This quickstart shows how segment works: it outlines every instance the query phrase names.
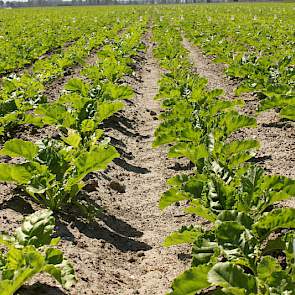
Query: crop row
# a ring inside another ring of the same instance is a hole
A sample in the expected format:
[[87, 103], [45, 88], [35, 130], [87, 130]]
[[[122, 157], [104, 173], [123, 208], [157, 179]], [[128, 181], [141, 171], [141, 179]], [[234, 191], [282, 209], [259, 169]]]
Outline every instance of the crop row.
[[238, 95], [243, 92], [256, 92], [260, 100], [259, 111], [275, 108], [280, 110], [280, 117], [295, 121], [295, 95], [294, 80], [295, 76], [294, 63], [295, 59], [294, 50], [294, 8], [290, 5], [273, 4], [269, 7], [263, 6], [238, 6], [234, 7], [226, 5], [219, 7], [204, 7], [192, 8], [189, 13], [185, 9], [181, 25], [187, 36], [191, 41], [199, 46], [206, 54], [214, 57], [215, 62], [227, 64], [226, 71], [227, 75], [240, 81], [240, 85], [236, 91]]
[[9, 138], [11, 135], [9, 131], [14, 129], [19, 124], [27, 124], [32, 119], [28, 111], [32, 110], [39, 104], [45, 103], [48, 99], [45, 94], [45, 91], [53, 81], [66, 75], [69, 68], [79, 64], [83, 64], [85, 59], [88, 57], [92, 50], [98, 49], [110, 36], [111, 38], [115, 35], [124, 27], [124, 22], [116, 23], [112, 26], [106, 17], [100, 24], [105, 24], [95, 31], [87, 34], [82, 37], [76, 42], [60, 53], [54, 54], [36, 62], [31, 69], [26, 70], [19, 75], [14, 75], [3, 78], [1, 85], [0, 96], [0, 134]]
[[[135, 25], [131, 23], [136, 16], [125, 19], [123, 23], [119, 23], [107, 32], [103, 29], [104, 34], [97, 38], [101, 47], [97, 55], [97, 62], [93, 65], [85, 65], [81, 72], [81, 78], [74, 78], [69, 80], [59, 98], [55, 101], [48, 102], [42, 101], [30, 108], [30, 112], [24, 109], [25, 122], [41, 128], [52, 126], [57, 130], [58, 135], [53, 138], [49, 135], [42, 140], [34, 142], [16, 138], [6, 141], [1, 149], [0, 154], [8, 159], [8, 163], [0, 163], [0, 180], [4, 182], [13, 183], [35, 202], [48, 209], [38, 211], [25, 219], [23, 224], [12, 237], [2, 233], [0, 240], [8, 249], [7, 253], [1, 254], [0, 265], [2, 276], [0, 283], [1, 294], [9, 295], [13, 293], [31, 277], [40, 272], [46, 272], [52, 275], [64, 288], [69, 289], [75, 282], [73, 267], [64, 259], [61, 251], [55, 248], [60, 239], [52, 239], [54, 220], [52, 211], [57, 212], [73, 208], [86, 218], [93, 218], [100, 212], [100, 208], [89, 204], [81, 193], [85, 185], [84, 179], [89, 173], [105, 169], [110, 162], [119, 155], [115, 148], [109, 144], [109, 140], [104, 134], [103, 123], [106, 119], [124, 107], [123, 99], [131, 98], [133, 94], [132, 88], [124, 84], [124, 77], [132, 74], [136, 56], [144, 49], [141, 39], [145, 31], [146, 19], [142, 19]], [[27, 103], [22, 99], [19, 103], [19, 109]], [[122, 35], [117, 35], [118, 31], [123, 29]]]
[[66, 44], [79, 39], [83, 36], [87, 38], [91, 33], [96, 34], [98, 28], [105, 25], [105, 23], [109, 18], [116, 19], [120, 13], [114, 15], [113, 11], [106, 9], [99, 11], [81, 10], [78, 14], [76, 9], [57, 10], [57, 9], [46, 10], [40, 9], [30, 10], [30, 14], [25, 10], [18, 10], [14, 11], [0, 10], [0, 16], [1, 20], [0, 25], [0, 74], [4, 75], [22, 68], [32, 63], [48, 53], [63, 47]]
[[171, 287], [173, 295], [198, 294], [294, 294], [294, 232], [290, 228], [294, 226], [295, 209], [279, 207], [279, 202], [293, 196], [295, 191], [295, 181], [283, 176], [270, 176], [259, 166], [250, 161], [259, 147], [259, 142], [255, 140], [232, 140], [231, 135], [242, 128], [255, 128], [256, 124], [255, 118], [239, 114], [236, 108], [243, 105], [243, 100], [222, 100], [222, 90], [216, 89], [210, 91], [206, 88], [207, 80], [194, 72], [187, 51], [183, 48], [181, 30], [175, 24], [171, 25], [170, 18], [160, 17], [160, 21], [157, 20], [153, 30], [154, 40], [157, 45], [153, 52], [164, 70], [160, 83], [160, 89], [156, 98], [161, 99], [164, 111], [161, 115], [161, 123], [155, 132], [154, 146], [165, 145], [169, 147], [168, 158], [187, 158], [193, 167], [188, 173], [180, 174], [168, 180], [169, 189], [161, 197], [159, 207], [163, 209], [178, 202], [186, 212], [198, 216], [211, 224], [203, 229], [198, 223], [183, 227], [166, 238], [164, 245], [169, 246], [185, 243], [192, 244], [192, 267], [175, 279]]

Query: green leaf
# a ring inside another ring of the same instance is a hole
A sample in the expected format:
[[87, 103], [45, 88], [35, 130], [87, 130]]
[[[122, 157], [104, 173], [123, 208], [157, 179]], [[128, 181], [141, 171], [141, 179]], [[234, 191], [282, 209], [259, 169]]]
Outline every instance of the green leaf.
[[255, 293], [256, 295], [257, 290], [256, 281], [254, 276], [247, 274], [239, 267], [229, 262], [223, 263], [218, 263], [214, 265], [208, 274], [208, 281], [214, 285], [222, 287], [228, 289], [235, 288], [240, 289], [245, 292], [239, 294], [248, 294]]
[[71, 78], [65, 86], [65, 90], [67, 90], [73, 92], [77, 92], [84, 96], [87, 96], [89, 89], [89, 85], [82, 81], [81, 79], [77, 78], [73, 78], [72, 80]]
[[294, 121], [295, 121], [295, 105], [291, 105], [284, 107], [280, 112], [280, 116], [283, 118], [288, 119]]
[[192, 254], [193, 260], [192, 265], [196, 266], [209, 263], [213, 259], [217, 256], [219, 252], [218, 245], [216, 242], [211, 242], [211, 241], [201, 237], [200, 239], [196, 239], [193, 246], [192, 250]]
[[47, 104], [39, 105], [35, 112], [38, 114], [43, 115], [43, 121], [45, 124], [54, 125], [60, 125], [66, 128], [71, 128], [73, 124], [74, 124], [76, 120], [75, 119], [72, 115], [66, 108], [64, 105], [61, 105], [57, 103], [50, 103], [52, 104]]
[[84, 121], [83, 119], [81, 126], [81, 130], [82, 132], [86, 132], [93, 131], [95, 128], [95, 122], [91, 119], [85, 119]]
[[46, 210], [41, 210], [34, 213], [24, 218], [22, 225], [16, 230], [15, 234], [17, 242], [21, 245], [25, 246], [29, 245], [33, 245], [38, 248], [44, 245], [49, 245], [51, 241], [51, 235], [52, 235], [55, 223], [55, 219], [52, 215], [52, 211], [45, 209]]
[[281, 270], [281, 267], [276, 259], [270, 256], [264, 256], [266, 257], [262, 257], [260, 262], [258, 264], [257, 269], [258, 277], [262, 279], [262, 280], [266, 280], [271, 276], [273, 272], [276, 272]]
[[186, 212], [193, 214], [195, 214], [209, 221], [214, 222], [216, 219], [216, 217], [209, 208], [207, 208], [202, 205], [200, 200], [196, 199], [195, 199], [191, 201], [190, 206], [191, 207], [186, 208], [185, 211]]
[[237, 247], [238, 246], [240, 241], [241, 235], [244, 232], [245, 228], [244, 226], [235, 221], [225, 221], [218, 225], [218, 226], [216, 230], [216, 237], [219, 243], [228, 247], [231, 246]]
[[76, 169], [75, 182], [82, 180], [88, 173], [92, 172], [106, 169], [109, 163], [110, 163], [116, 158], [120, 156], [114, 147], [102, 144], [96, 146], [88, 152], [82, 153], [74, 162]]
[[222, 149], [222, 151], [225, 155], [225, 157], [230, 156], [231, 156], [234, 154], [244, 152], [251, 149], [256, 149], [260, 147], [260, 145], [258, 141], [256, 140], [236, 140], [224, 145]]
[[37, 156], [38, 150], [38, 146], [33, 143], [29, 141], [25, 141], [20, 139], [12, 139], [12, 140], [5, 142], [4, 146], [2, 150], [0, 150], [0, 155], [7, 155], [11, 157], [22, 157], [28, 160], [32, 160]]
[[66, 137], [62, 137], [62, 140], [69, 145], [76, 148], [78, 147], [81, 141], [82, 140], [80, 135], [74, 130], [70, 129], [69, 131], [68, 129], [68, 136]]
[[178, 143], [169, 150], [168, 157], [173, 158], [185, 157], [189, 159], [192, 162], [196, 164], [198, 161], [200, 159], [208, 157], [208, 151], [205, 145], [203, 144], [197, 145], [193, 143], [189, 143], [182, 142]]
[[132, 98], [133, 94], [134, 94], [133, 89], [129, 86], [119, 85], [111, 83], [106, 83], [106, 85], [104, 85], [104, 96], [105, 96], [109, 99], [115, 100], [118, 99], [128, 99]]
[[178, 231], [176, 231], [172, 233], [167, 237], [166, 238], [162, 245], [165, 247], [168, 247], [180, 244], [184, 244], [188, 243], [189, 244], [193, 243], [196, 238], [202, 234], [202, 233], [199, 229], [192, 227], [183, 227]]
[[218, 216], [218, 220], [223, 222], [228, 221], [235, 221], [242, 225], [246, 228], [251, 229], [252, 227], [253, 221], [246, 213], [237, 211], [238, 210], [223, 210]]
[[106, 119], [113, 115], [115, 113], [124, 108], [124, 103], [122, 102], [114, 102], [110, 103], [108, 102], [104, 102], [100, 104], [99, 104], [97, 108], [97, 112], [96, 117], [95, 117], [98, 122], [102, 122]]
[[161, 197], [159, 204], [159, 208], [162, 210], [167, 207], [175, 203], [176, 202], [189, 199], [190, 197], [190, 195], [177, 189], [172, 188], [164, 193]]
[[172, 285], [173, 292], [169, 293], [172, 295], [194, 295], [199, 291], [210, 286], [210, 284], [208, 281], [207, 276], [209, 271], [211, 267], [207, 265], [201, 265], [197, 267], [192, 267], [192, 268], [186, 271], [175, 279]]
[[225, 117], [224, 120], [224, 121], [226, 128], [226, 134], [229, 135], [238, 130], [242, 128], [249, 127], [256, 127], [256, 119], [248, 116], [238, 114], [237, 112], [228, 112]]
[[276, 209], [270, 212], [265, 213], [253, 226], [254, 231], [258, 235], [261, 240], [265, 239], [270, 233], [278, 229], [285, 228], [293, 228], [295, 224], [295, 209], [293, 208], [279, 208], [281, 209]]
[[0, 163], [0, 181], [14, 182], [21, 185], [24, 184], [28, 184], [34, 175], [34, 171], [30, 170], [29, 164], [14, 164]]
[[51, 264], [47, 264], [44, 268], [44, 272], [45, 271], [51, 275], [67, 290], [69, 290], [76, 282], [76, 280], [74, 270], [72, 266], [67, 260], [63, 259], [62, 263], [55, 265]]
[[48, 248], [46, 251], [46, 263], [56, 265], [62, 263], [63, 259], [63, 252], [61, 250], [53, 248]]

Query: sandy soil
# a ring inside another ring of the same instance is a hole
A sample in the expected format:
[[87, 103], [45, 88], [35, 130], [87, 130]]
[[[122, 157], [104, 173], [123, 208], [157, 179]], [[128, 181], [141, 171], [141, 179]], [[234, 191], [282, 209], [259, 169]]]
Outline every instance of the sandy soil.
[[[259, 140], [262, 146], [253, 160], [261, 165], [271, 174], [278, 174], [293, 178], [295, 177], [295, 127], [294, 122], [281, 122], [274, 110], [267, 111], [262, 113], [256, 114], [256, 110], [258, 103], [258, 99], [253, 93], [247, 93], [238, 97], [245, 101], [245, 107], [241, 108], [241, 112], [257, 118], [257, 128], [250, 128], [244, 129], [234, 135], [234, 138], [250, 138]], [[198, 73], [208, 79], [208, 89], [220, 88], [224, 90], [225, 97], [229, 99], [236, 99], [235, 90], [237, 86], [237, 82], [232, 80], [225, 76], [224, 69], [225, 65], [213, 63], [210, 58], [202, 54], [201, 50], [197, 47], [192, 45], [185, 37], [182, 42], [188, 51]]]
[[[157, 82], [161, 75], [157, 64], [152, 55], [152, 45], [150, 41], [141, 71], [137, 73], [135, 78], [129, 81], [137, 93], [133, 99], [126, 102], [125, 110], [113, 117], [105, 123], [105, 129], [113, 144], [121, 154], [120, 158], [114, 161], [106, 171], [102, 173], [93, 174], [88, 178], [91, 184], [88, 188], [88, 193], [92, 201], [105, 209], [100, 218], [88, 224], [73, 215], [59, 216], [57, 229], [62, 238], [61, 247], [64, 251], [66, 256], [72, 261], [76, 270], [78, 281], [77, 285], [68, 293], [58, 288], [54, 282], [46, 276], [39, 276], [32, 281], [18, 293], [23, 295], [36, 294], [74, 294], [111, 294], [127, 295], [132, 294], [152, 295], [165, 294], [171, 282], [175, 277], [189, 266], [189, 249], [183, 246], [166, 249], [160, 245], [168, 234], [186, 224], [190, 224], [198, 219], [183, 214], [178, 207], [173, 207], [162, 212], [158, 208], [158, 203], [161, 192], [166, 190], [166, 179], [176, 174], [181, 165], [174, 160], [168, 160], [164, 149], [152, 149], [153, 133], [158, 124], [157, 115], [160, 111], [159, 103], [152, 99], [158, 91]], [[2, 185], [0, 196], [1, 207], [0, 214], [0, 227], [10, 232], [20, 223], [22, 216], [33, 212], [37, 206], [15, 194], [10, 194], [11, 187]]]

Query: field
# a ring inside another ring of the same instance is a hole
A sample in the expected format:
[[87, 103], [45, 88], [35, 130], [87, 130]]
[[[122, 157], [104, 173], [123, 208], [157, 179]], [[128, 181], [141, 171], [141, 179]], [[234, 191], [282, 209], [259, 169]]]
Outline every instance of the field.
[[295, 143], [295, 4], [291, 3], [223, 4], [36, 8], [0, 10], [0, 288], [1, 295], [118, 294], [122, 295], [265, 294], [295, 294]]

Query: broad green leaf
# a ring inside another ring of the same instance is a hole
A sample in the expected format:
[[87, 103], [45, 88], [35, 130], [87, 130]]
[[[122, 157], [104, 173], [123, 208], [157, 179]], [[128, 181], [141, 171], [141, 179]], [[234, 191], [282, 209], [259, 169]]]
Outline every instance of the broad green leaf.
[[104, 102], [100, 104], [98, 104], [97, 109], [96, 119], [98, 122], [102, 122], [106, 119], [113, 115], [115, 113], [124, 108], [124, 103], [122, 102], [115, 102], [107, 103], [109, 102]]
[[33, 143], [29, 141], [25, 141], [20, 139], [12, 139], [12, 140], [5, 142], [4, 146], [2, 150], [0, 150], [0, 154], [5, 155], [7, 155], [11, 157], [22, 157], [28, 160], [33, 160], [36, 156], [38, 152], [38, 146]]
[[34, 175], [34, 171], [30, 170], [27, 164], [14, 164], [0, 163], [0, 181], [14, 182], [21, 185], [24, 184], [28, 184]]
[[254, 230], [261, 240], [265, 239], [270, 233], [278, 229], [285, 228], [293, 228], [295, 225], [295, 209], [293, 208], [279, 208], [281, 209], [276, 209], [270, 212], [265, 213], [254, 225], [253, 228]]
[[53, 248], [48, 248], [46, 251], [46, 263], [56, 265], [62, 263], [63, 259], [63, 252], [61, 250]]
[[72, 115], [66, 108], [64, 105], [61, 105], [57, 103], [50, 103], [52, 104], [47, 104], [39, 105], [37, 109], [36, 108], [36, 113], [42, 115], [44, 119], [42, 119], [45, 124], [54, 125], [60, 125], [66, 128], [71, 128], [73, 124], [74, 124], [76, 120]]
[[192, 163], [197, 163], [199, 159], [205, 158], [209, 156], [208, 151], [205, 145], [203, 144], [196, 146], [196, 145], [192, 143], [188, 143], [180, 142], [182, 143], [178, 143], [169, 150], [168, 157], [173, 158], [185, 157], [189, 159]]
[[230, 157], [234, 154], [235, 154], [247, 151], [253, 149], [258, 149], [260, 146], [259, 142], [256, 140], [235, 140], [223, 146], [222, 151], [225, 157]]
[[239, 267], [229, 262], [223, 263], [218, 263], [214, 265], [208, 274], [208, 281], [214, 285], [222, 287], [226, 289], [236, 288], [241, 290], [242, 294], [247, 294], [256, 293], [257, 291], [256, 281], [254, 276], [247, 274]]
[[201, 265], [197, 267], [193, 267], [186, 271], [175, 279], [172, 285], [173, 292], [169, 293], [172, 295], [194, 295], [199, 291], [210, 286], [210, 284], [208, 281], [207, 276], [209, 271], [211, 267], [207, 265]]
[[70, 129], [69, 131], [68, 129], [68, 136], [66, 137], [62, 137], [62, 140], [69, 145], [76, 148], [78, 147], [81, 141], [82, 140], [80, 135], [74, 130]]
[[215, 213], [214, 215], [211, 210], [207, 208], [202, 205], [200, 200], [196, 199], [193, 199], [195, 200], [192, 200], [189, 207], [185, 209], [185, 211], [192, 214], [196, 214], [196, 215], [201, 217], [209, 221], [214, 222], [216, 219]]
[[241, 238], [241, 234], [244, 232], [245, 228], [244, 226], [235, 221], [225, 221], [218, 225], [216, 229], [216, 237], [219, 243], [228, 247], [229, 246], [233, 246], [237, 247], [239, 244]]
[[83, 119], [81, 126], [81, 130], [82, 132], [86, 132], [93, 131], [95, 128], [95, 122], [93, 120], [89, 119], [85, 119], [84, 121]]
[[54, 217], [52, 215], [52, 211], [47, 209], [39, 211], [24, 218], [22, 225], [16, 230], [15, 235], [18, 243], [25, 246], [29, 245], [33, 245], [37, 248], [44, 245], [49, 245], [51, 240], [51, 234], [53, 233], [55, 221]]
[[253, 221], [246, 213], [237, 211], [238, 210], [223, 210], [218, 216], [218, 220], [223, 222], [228, 221], [235, 221], [242, 225], [246, 228], [251, 229], [252, 227]]
[[192, 253], [193, 261], [191, 265], [196, 266], [208, 263], [218, 255], [219, 251], [217, 242], [213, 242], [204, 238], [200, 238], [200, 239], [195, 240], [195, 242], [192, 249]]
[[283, 118], [289, 119], [290, 120], [295, 121], [295, 105], [291, 105], [284, 107], [280, 112], [280, 116]]
[[256, 119], [248, 116], [238, 114], [237, 112], [228, 112], [225, 117], [224, 119], [224, 123], [226, 127], [226, 134], [229, 135], [238, 130], [242, 128], [249, 127], [256, 127]]
[[89, 85], [85, 83], [85, 82], [78, 78], [73, 78], [72, 80], [71, 78], [65, 86], [65, 90], [71, 91], [73, 92], [77, 92], [84, 96], [87, 96], [89, 89]]
[[190, 198], [190, 195], [177, 189], [172, 188], [172, 189], [169, 190], [162, 194], [159, 204], [159, 208], [162, 210], [167, 207], [179, 201], [186, 200]]
[[183, 227], [178, 231], [176, 231], [172, 233], [167, 237], [166, 238], [162, 245], [165, 247], [168, 247], [180, 244], [184, 244], [188, 243], [189, 244], [193, 243], [196, 238], [202, 234], [202, 233], [199, 229], [191, 227]]
[[280, 271], [281, 269], [281, 267], [278, 262], [274, 257], [268, 256], [264, 256], [266, 257], [262, 257], [261, 261], [258, 264], [257, 271], [259, 279], [260, 278], [263, 280], [267, 280], [272, 274], [274, 272]]
[[59, 264], [55, 265], [51, 264], [47, 264], [44, 268], [44, 272], [45, 271], [51, 275], [67, 290], [69, 290], [76, 282], [76, 280], [74, 270], [72, 266], [67, 260], [63, 259], [63, 261]]
[[76, 172], [75, 181], [79, 181], [83, 179], [88, 173], [92, 172], [106, 169], [108, 165], [112, 162], [112, 160], [120, 156], [114, 147], [103, 144], [99, 144], [101, 145], [96, 146], [88, 152], [83, 153], [76, 159], [75, 159], [74, 163], [76, 167]]

